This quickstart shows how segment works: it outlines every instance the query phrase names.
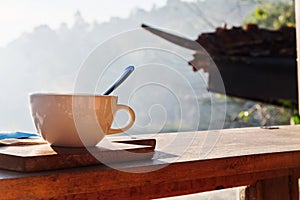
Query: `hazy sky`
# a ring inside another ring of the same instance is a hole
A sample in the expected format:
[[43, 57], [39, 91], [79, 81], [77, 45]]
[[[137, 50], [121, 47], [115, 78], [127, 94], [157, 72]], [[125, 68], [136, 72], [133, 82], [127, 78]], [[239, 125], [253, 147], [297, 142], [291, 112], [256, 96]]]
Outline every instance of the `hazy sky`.
[[52, 28], [58, 28], [61, 22], [65, 22], [69, 24], [73, 24], [73, 19], [75, 12], [79, 10], [84, 18], [89, 22], [96, 20], [99, 22], [108, 21], [110, 17], [114, 16], [121, 17], [127, 17], [130, 13], [132, 11], [137, 8], [141, 8], [149, 11], [154, 5], [158, 6], [162, 6], [166, 4], [166, 0], [92, 0], [0, 0], [0, 46], [1, 48], [24, 32], [30, 32], [36, 26], [43, 24], [47, 24]]

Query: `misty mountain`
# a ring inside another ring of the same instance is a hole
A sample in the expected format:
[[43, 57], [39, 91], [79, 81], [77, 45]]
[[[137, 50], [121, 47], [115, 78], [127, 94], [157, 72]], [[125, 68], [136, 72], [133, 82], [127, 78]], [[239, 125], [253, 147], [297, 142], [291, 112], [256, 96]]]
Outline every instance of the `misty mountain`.
[[[161, 39], [140, 28], [142, 23], [163, 29], [193, 39], [203, 32], [208, 32], [225, 23], [229, 26], [240, 25], [245, 17], [255, 8], [255, 2], [249, 1], [232, 0], [228, 1], [212, 0], [206, 1], [200, 0], [188, 3], [177, 0], [168, 0], [166, 5], [162, 7], [154, 7], [149, 11], [138, 9], [133, 10], [128, 18], [113, 17], [107, 22], [98, 22], [88, 23], [78, 10], [74, 16], [74, 24], [70, 25], [62, 22], [58, 29], [52, 29], [47, 25], [41, 25], [35, 28], [29, 33], [24, 33], [5, 47], [0, 49], [0, 62], [1, 72], [0, 77], [1, 93], [0, 106], [3, 114], [0, 118], [0, 126], [2, 130], [21, 130], [34, 131], [29, 109], [28, 94], [39, 91], [44, 92], [71, 93], [75, 92], [100, 93], [106, 89], [122, 72], [127, 65], [136, 65], [136, 70], [130, 79], [113, 94], [120, 96], [120, 102], [128, 104], [133, 107], [137, 115], [137, 122], [132, 131], [137, 132], [149, 128], [150, 131], [175, 130], [193, 130], [208, 128], [212, 113], [210, 106], [215, 96], [206, 91], [207, 75], [201, 72], [195, 74], [187, 63], [191, 59], [193, 52], [179, 47]], [[124, 123], [124, 119], [120, 118], [120, 123]]]

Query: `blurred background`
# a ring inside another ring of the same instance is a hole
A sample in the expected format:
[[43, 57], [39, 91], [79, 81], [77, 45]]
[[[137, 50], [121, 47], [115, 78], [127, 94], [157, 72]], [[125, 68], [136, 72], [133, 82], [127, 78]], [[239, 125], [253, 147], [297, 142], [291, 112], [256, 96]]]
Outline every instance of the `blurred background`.
[[[35, 92], [65, 92], [72, 93], [82, 66], [93, 50], [101, 48], [101, 44], [107, 45], [112, 49], [117, 49], [121, 47], [132, 48], [126, 41], [111, 39], [125, 32], [139, 29], [142, 23], [167, 30], [194, 40], [202, 33], [209, 32], [214, 32], [216, 28], [226, 24], [227, 27], [242, 26], [248, 23], [259, 23], [261, 27], [277, 28], [284, 24], [293, 25], [293, 1], [284, 0], [280, 1], [236, 0], [225, 1], [213, 0], [193, 0], [187, 1], [181, 0], [113, 1], [98, 1], [94, 0], [80, 1], [34, 1], [2, 0], [0, 8], [0, 69], [0, 85], [2, 94], [0, 98], [0, 108], [3, 113], [0, 117], [0, 130], [12, 130], [35, 131], [30, 115], [28, 94]], [[202, 71], [194, 72], [187, 62], [192, 58], [192, 52], [171, 44], [143, 30], [139, 30], [132, 43], [150, 46], [160, 44], [162, 48], [170, 49], [180, 53], [184, 58], [174, 58], [174, 54], [155, 50], [142, 50], [124, 56], [107, 70], [107, 65], [100, 63], [95, 67], [95, 71], [103, 72], [92, 92], [101, 92], [112, 83], [115, 78], [121, 74], [126, 65], [132, 64], [137, 66], [137, 70], [128, 83], [118, 89], [114, 94], [120, 96], [120, 101], [130, 104], [135, 110], [138, 116], [136, 126], [132, 128], [133, 132], [142, 130], [152, 132], [161, 132], [191, 130], [204, 130], [208, 128], [211, 120], [211, 109], [212, 97], [216, 108], [219, 103], [222, 108], [226, 107], [225, 120], [223, 128], [280, 124], [289, 124], [294, 111], [290, 108], [279, 107], [215, 94], [207, 91], [207, 74]], [[170, 86], [163, 88], [157, 85], [153, 86], [148, 85], [134, 94], [134, 88], [131, 84], [143, 85], [143, 81], [148, 76], [148, 82], [158, 74], [162, 76], [170, 71], [175, 72], [169, 80], [162, 83]], [[115, 60], [116, 52], [109, 50], [102, 56]], [[126, 93], [133, 95], [123, 99]], [[224, 119], [220, 116], [220, 125]], [[152, 102], [146, 95], [151, 96]], [[276, 14], [267, 14], [271, 11]], [[273, 18], [280, 19], [275, 22]], [[181, 110], [176, 110], [179, 105]]]

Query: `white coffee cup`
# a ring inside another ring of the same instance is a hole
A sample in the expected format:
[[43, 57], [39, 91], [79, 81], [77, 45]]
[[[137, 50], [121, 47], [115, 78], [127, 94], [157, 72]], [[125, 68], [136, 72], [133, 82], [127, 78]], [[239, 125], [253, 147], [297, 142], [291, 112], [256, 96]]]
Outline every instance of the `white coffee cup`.
[[[102, 140], [105, 135], [119, 133], [125, 131], [131, 127], [135, 120], [135, 115], [133, 110], [129, 106], [117, 104], [118, 96], [101, 96], [74, 94], [55, 94], [37, 93], [30, 95], [31, 112], [37, 130], [48, 143], [55, 146], [72, 147], [94, 146]], [[118, 110], [123, 110], [127, 111], [130, 117], [129, 123], [122, 128], [115, 129], [111, 127], [114, 120], [115, 115]]]

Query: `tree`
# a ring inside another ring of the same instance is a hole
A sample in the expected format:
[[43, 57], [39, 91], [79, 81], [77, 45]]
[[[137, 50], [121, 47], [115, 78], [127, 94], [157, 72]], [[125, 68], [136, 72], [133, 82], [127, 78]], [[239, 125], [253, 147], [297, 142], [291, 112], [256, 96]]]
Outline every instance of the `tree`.
[[295, 5], [294, 1], [290, 1], [286, 2], [278, 1], [280, 2], [267, 2], [261, 3], [250, 16], [246, 18], [245, 23], [246, 24], [252, 23], [257, 24], [260, 28], [276, 29], [280, 28], [282, 26], [294, 26], [295, 28]]

